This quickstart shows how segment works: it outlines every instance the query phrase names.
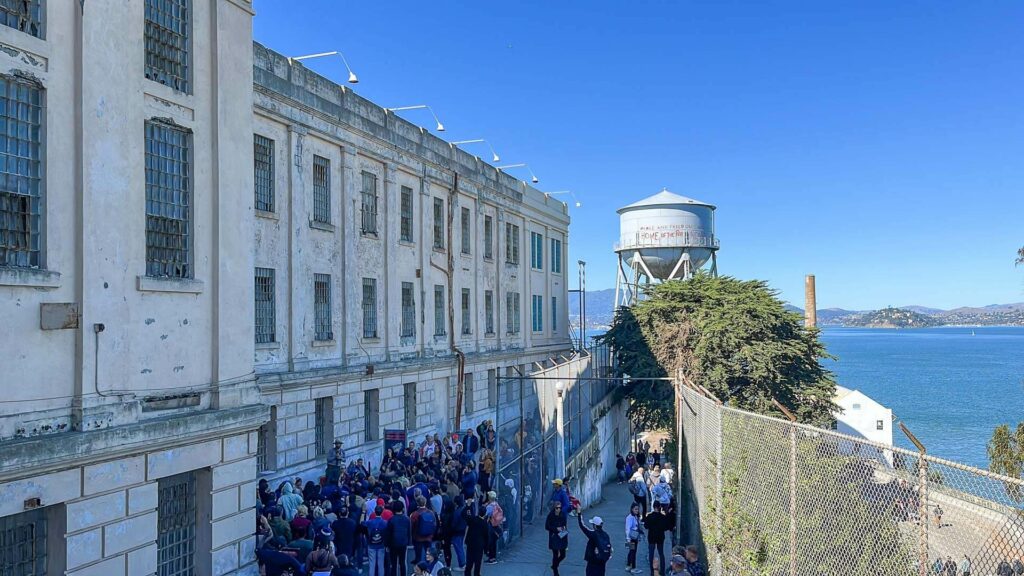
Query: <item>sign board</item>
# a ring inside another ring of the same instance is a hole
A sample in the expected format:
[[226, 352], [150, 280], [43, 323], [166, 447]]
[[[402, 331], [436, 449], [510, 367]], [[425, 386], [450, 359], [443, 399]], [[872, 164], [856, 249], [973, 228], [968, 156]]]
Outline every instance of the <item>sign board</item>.
[[406, 443], [406, 431], [403, 429], [385, 429], [383, 436], [383, 447], [384, 449], [382, 455], [387, 453], [387, 449], [390, 448], [394, 449], [396, 453], [401, 451]]

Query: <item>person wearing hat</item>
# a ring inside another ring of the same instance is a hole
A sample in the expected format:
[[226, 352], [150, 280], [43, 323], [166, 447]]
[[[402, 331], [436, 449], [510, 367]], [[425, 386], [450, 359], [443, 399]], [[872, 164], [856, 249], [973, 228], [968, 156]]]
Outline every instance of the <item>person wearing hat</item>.
[[686, 567], [687, 563], [684, 557], [680, 555], [675, 555], [671, 557], [671, 564], [666, 576], [691, 576], [691, 574]]
[[335, 439], [333, 448], [328, 451], [326, 473], [327, 479], [327, 483], [333, 485], [338, 483], [346, 458], [345, 452], [343, 446], [343, 442], [339, 439]]
[[307, 555], [305, 563], [306, 574], [313, 574], [321, 572], [330, 572], [340, 566], [335, 555], [331, 550], [331, 538], [322, 534], [318, 534], [314, 540], [314, 549]]
[[563, 516], [563, 523], [567, 522], [567, 520], [571, 506], [569, 495], [567, 489], [564, 487], [562, 478], [556, 478], [551, 481], [554, 489], [549, 502], [557, 502], [561, 504], [561, 513]]
[[603, 530], [603, 519], [599, 516], [594, 516], [590, 522], [593, 528], [587, 528], [584, 524], [582, 514], [577, 504], [577, 515], [579, 527], [587, 539], [584, 557], [586, 563], [585, 576], [604, 576], [607, 562], [612, 557], [612, 548], [610, 535]]

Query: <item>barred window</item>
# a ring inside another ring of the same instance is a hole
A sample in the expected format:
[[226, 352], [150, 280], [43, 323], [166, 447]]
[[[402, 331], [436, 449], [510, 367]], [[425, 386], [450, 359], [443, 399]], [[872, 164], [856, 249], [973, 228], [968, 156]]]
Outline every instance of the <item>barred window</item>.
[[413, 192], [412, 188], [405, 186], [401, 186], [401, 203], [400, 210], [401, 214], [400, 231], [400, 240], [407, 242], [413, 242]]
[[271, 212], [275, 211], [275, 171], [274, 156], [275, 144], [274, 140], [257, 134], [254, 138], [254, 172], [255, 194], [255, 209], [260, 211]]
[[43, 211], [43, 199], [41, 191], [41, 154], [43, 90], [34, 82], [0, 74], [0, 266], [40, 268], [44, 265], [41, 249], [41, 238]]
[[362, 300], [363, 322], [363, 338], [377, 338], [377, 282], [375, 278], [362, 278]]
[[3, 574], [20, 575], [48, 574], [47, 541], [48, 526], [45, 508], [38, 508], [26, 512], [0, 517], [0, 566]]
[[485, 290], [485, 334], [494, 334], [494, 306], [493, 291], [489, 290]]
[[191, 63], [190, 59], [192, 18], [191, 0], [145, 0], [145, 77], [182, 92], [191, 93], [190, 77], [191, 73]]
[[506, 298], [507, 334], [518, 334], [520, 331], [520, 294], [516, 292], [507, 292]]
[[365, 441], [375, 441], [379, 439], [379, 412], [380, 410], [379, 389], [373, 389], [364, 391], [364, 437]]
[[497, 376], [497, 369], [488, 369], [487, 374], [487, 401], [488, 408], [494, 408], [498, 405]]
[[315, 412], [315, 445], [317, 457], [321, 457], [327, 454], [333, 444], [334, 410], [333, 397], [328, 396], [316, 399]]
[[402, 302], [402, 306], [401, 337], [414, 337], [416, 332], [416, 321], [415, 308], [414, 285], [412, 282], [402, 282], [402, 290], [401, 294]]
[[39, 38], [43, 38], [43, 13], [41, 0], [0, 0], [0, 23]]
[[552, 333], [557, 332], [557, 322], [558, 316], [557, 297], [551, 296], [551, 329]]
[[469, 208], [463, 207], [461, 210], [461, 252], [464, 254], [471, 254], [471, 218]]
[[551, 241], [551, 271], [554, 273], [562, 273], [562, 241], [558, 239], [552, 238]]
[[404, 414], [404, 423], [406, 431], [412, 431], [417, 429], [417, 397], [416, 382], [404, 383], [404, 396], [403, 400]]
[[196, 525], [197, 527], [195, 473], [189, 472], [158, 480], [158, 567], [157, 572], [159, 576], [193, 576], [195, 573]]
[[443, 285], [434, 285], [434, 308], [435, 316], [434, 321], [435, 329], [434, 336], [444, 336], [446, 332], [445, 322], [446, 318], [445, 309], [445, 294]]
[[255, 291], [254, 295], [255, 305], [255, 340], [256, 344], [276, 342], [275, 269], [256, 267], [255, 272]]
[[474, 410], [475, 406], [474, 373], [470, 372], [464, 373], [463, 389], [464, 395], [463, 406], [465, 415], [471, 414]]
[[506, 244], [505, 248], [506, 256], [506, 262], [512, 264], [518, 265], [519, 261], [519, 249], [520, 235], [519, 226], [510, 223], [506, 223]]
[[544, 255], [543, 252], [544, 246], [543, 237], [540, 233], [531, 232], [531, 268], [539, 270], [543, 268]]
[[332, 326], [331, 293], [331, 279], [330, 275], [324, 274], [314, 274], [315, 341], [328, 341], [334, 339]]
[[191, 168], [192, 134], [189, 130], [160, 121], [146, 121], [145, 126], [146, 218], [146, 249], [147, 277], [194, 278], [192, 246], [192, 183]]
[[461, 335], [469, 335], [472, 333], [471, 314], [471, 293], [469, 288], [463, 288], [461, 294]]
[[315, 155], [313, 157], [313, 199], [314, 207], [313, 220], [320, 223], [331, 224], [331, 196], [330, 173], [330, 160], [326, 158]]
[[378, 231], [377, 223], [378, 201], [377, 191], [378, 183], [377, 175], [365, 171], [362, 174], [361, 209], [361, 230], [363, 234], [371, 234], [376, 235]]
[[433, 248], [438, 249], [445, 249], [444, 201], [441, 198], [433, 198]]
[[532, 305], [531, 309], [532, 317], [532, 328], [533, 332], [541, 332], [543, 329], [543, 313], [542, 309], [543, 305], [543, 296], [539, 295], [532, 295]]
[[493, 259], [493, 218], [490, 216], [484, 216], [484, 259]]

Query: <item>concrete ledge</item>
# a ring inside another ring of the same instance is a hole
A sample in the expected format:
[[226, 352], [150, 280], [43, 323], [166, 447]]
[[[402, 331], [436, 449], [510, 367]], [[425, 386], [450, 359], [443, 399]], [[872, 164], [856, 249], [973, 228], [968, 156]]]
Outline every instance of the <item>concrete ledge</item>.
[[53, 289], [61, 287], [61, 274], [54, 271], [30, 268], [0, 267], [0, 286], [14, 286]]
[[5, 463], [0, 473], [0, 482], [36, 476], [49, 471], [62, 470], [144, 452], [150, 452], [211, 438], [255, 429], [269, 420], [269, 408], [261, 404], [222, 410], [207, 410], [146, 420], [131, 424], [83, 432], [73, 432], [5, 441], [0, 443], [0, 462]]
[[198, 280], [190, 279], [164, 278], [159, 278], [144, 276], [137, 276], [137, 290], [147, 292], [187, 293], [196, 294], [202, 293], [204, 288], [204, 283]]

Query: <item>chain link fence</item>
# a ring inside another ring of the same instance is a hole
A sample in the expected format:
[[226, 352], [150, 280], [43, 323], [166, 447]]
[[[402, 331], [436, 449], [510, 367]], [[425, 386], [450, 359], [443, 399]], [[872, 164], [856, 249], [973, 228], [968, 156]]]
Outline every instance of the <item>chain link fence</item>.
[[683, 458], [687, 467], [682, 484], [685, 537], [702, 544], [712, 576], [839, 575], [850, 576], [961, 575], [967, 559], [971, 574], [979, 576], [1013, 574], [1018, 561], [1024, 566], [1024, 481], [904, 449], [724, 406], [697, 390], [680, 385], [678, 413], [684, 441]]

